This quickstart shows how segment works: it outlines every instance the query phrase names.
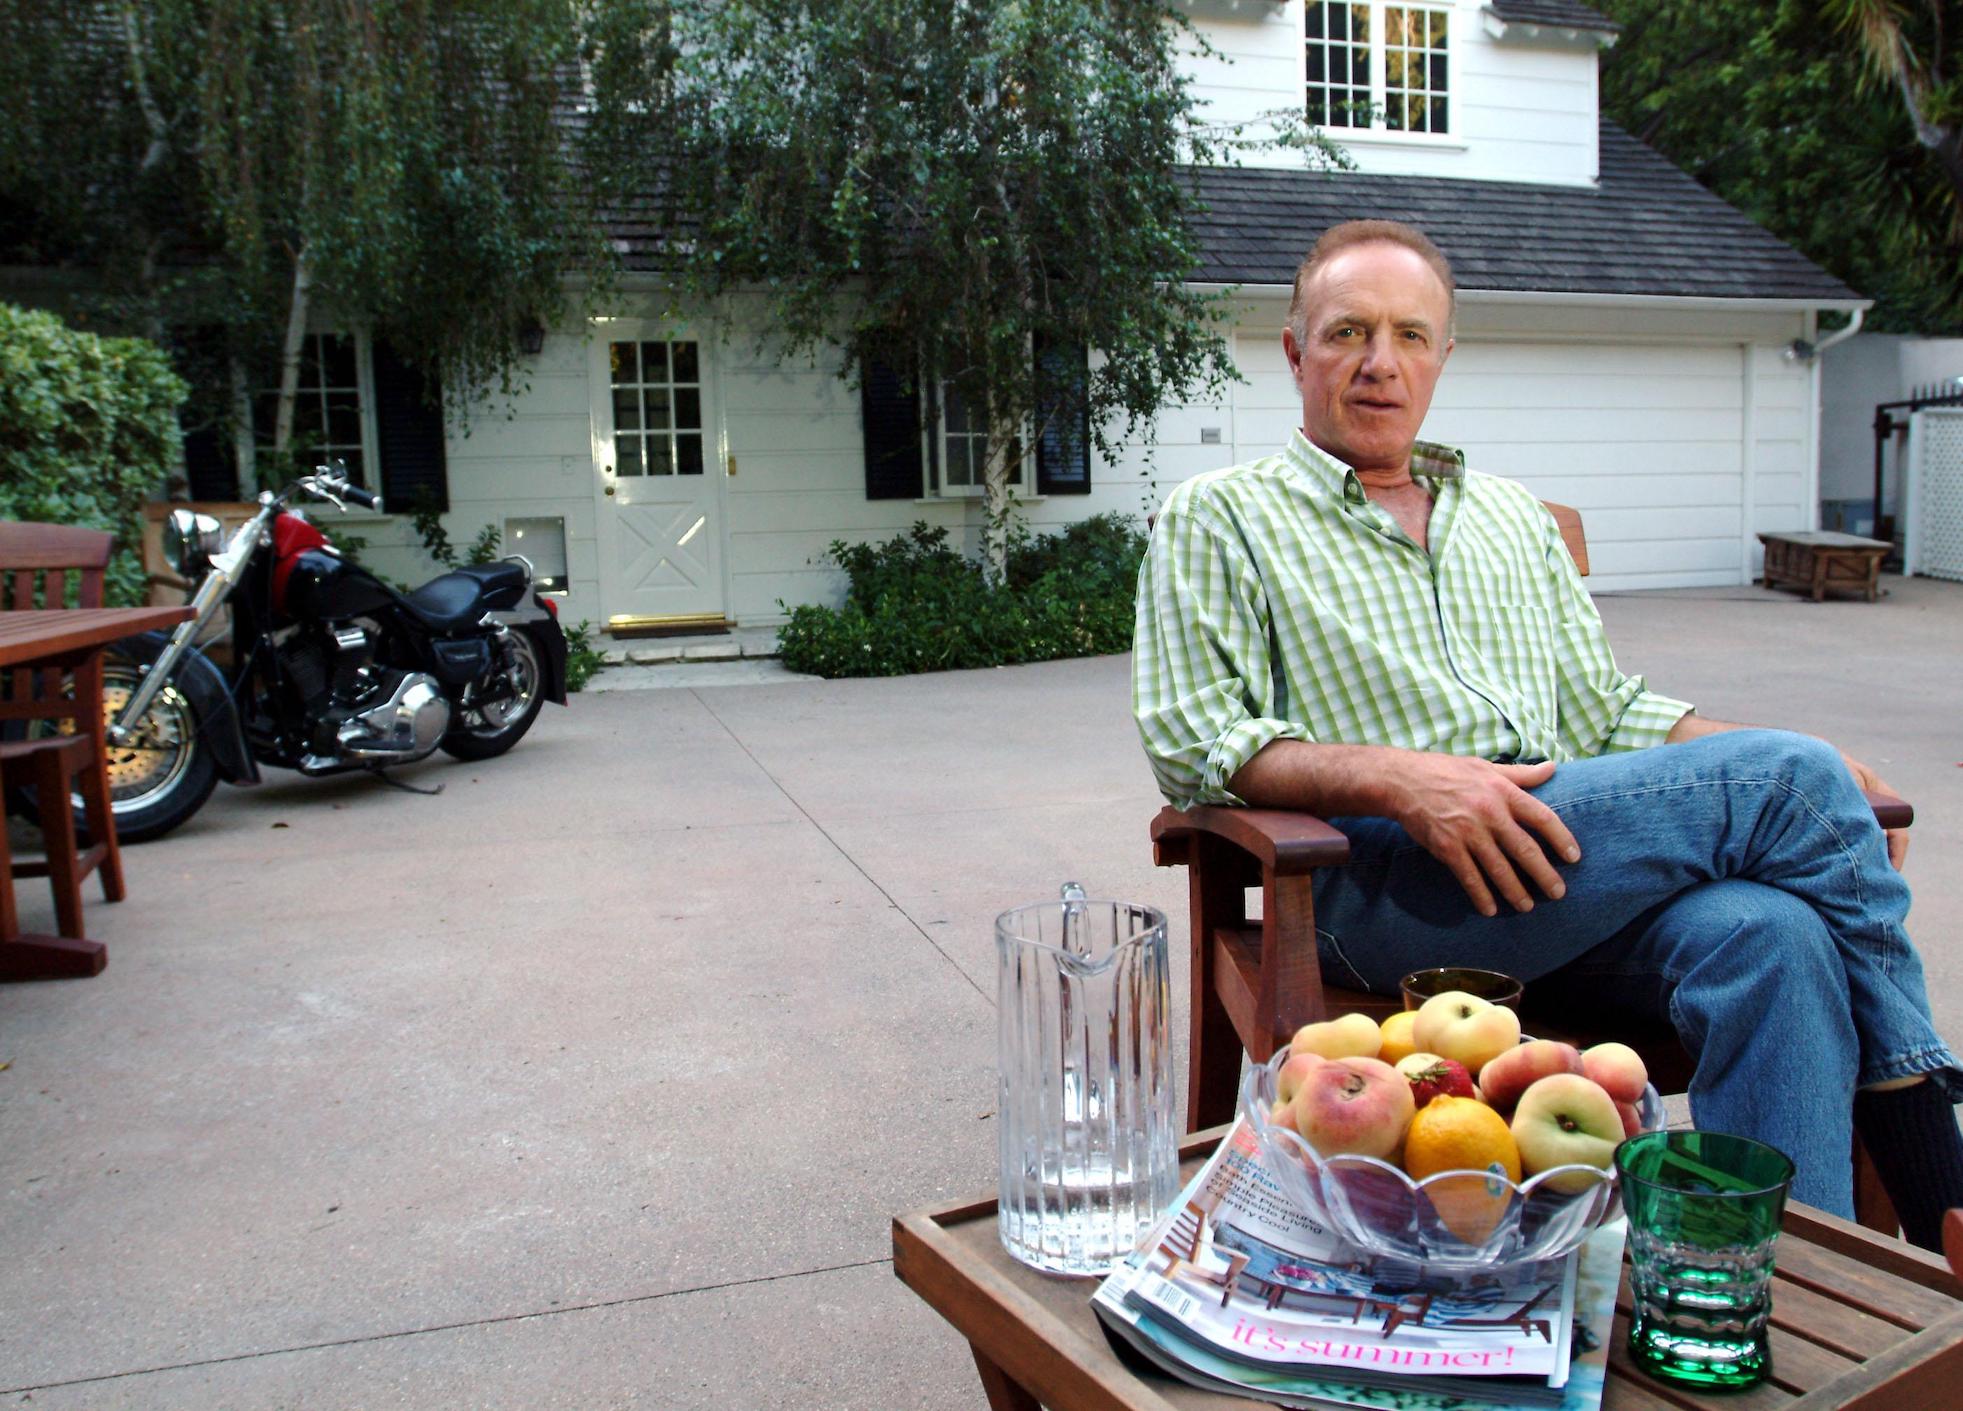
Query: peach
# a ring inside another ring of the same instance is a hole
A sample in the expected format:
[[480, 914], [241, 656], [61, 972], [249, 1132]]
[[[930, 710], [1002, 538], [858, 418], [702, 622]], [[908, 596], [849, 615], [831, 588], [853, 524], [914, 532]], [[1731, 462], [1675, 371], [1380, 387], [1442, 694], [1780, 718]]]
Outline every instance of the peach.
[[1390, 1065], [1366, 1056], [1334, 1059], [1315, 1068], [1307, 1077], [1294, 1102], [1297, 1129], [1308, 1144], [1321, 1155], [1358, 1154], [1389, 1160], [1397, 1153], [1415, 1109], [1409, 1082]]
[[1377, 1057], [1382, 1040], [1377, 1022], [1365, 1014], [1353, 1012], [1333, 1020], [1305, 1025], [1298, 1029], [1291, 1042], [1291, 1051], [1295, 1054], [1311, 1053], [1329, 1059], [1353, 1057]]
[[1475, 1077], [1489, 1060], [1518, 1045], [1520, 1036], [1519, 1018], [1512, 1010], [1466, 992], [1452, 990], [1430, 997], [1418, 1011], [1412, 1035], [1419, 1049], [1461, 1062]]
[[1622, 1120], [1625, 1139], [1636, 1136], [1642, 1131], [1640, 1110], [1637, 1104], [1618, 1100], [1614, 1103]]
[[1614, 1041], [1593, 1046], [1581, 1054], [1582, 1072], [1619, 1102], [1634, 1104], [1639, 1103], [1648, 1081], [1646, 1067], [1640, 1055], [1627, 1045]]
[[[1610, 1170], [1615, 1149], [1624, 1138], [1624, 1120], [1614, 1101], [1597, 1083], [1578, 1073], [1559, 1073], [1538, 1079], [1520, 1098], [1510, 1126], [1528, 1178], [1558, 1166], [1578, 1165]], [[1558, 1175], [1546, 1183], [1552, 1189], [1569, 1194], [1582, 1193], [1596, 1182], [1586, 1171]]]
[[1520, 1044], [1490, 1060], [1479, 1073], [1480, 1093], [1490, 1105], [1502, 1111], [1510, 1111], [1527, 1088], [1541, 1078], [1559, 1073], [1580, 1073], [1584, 1071], [1582, 1055], [1573, 1045], [1554, 1040], [1533, 1040]]
[[1380, 1060], [1394, 1065], [1418, 1050], [1413, 1033], [1417, 1012], [1406, 1010], [1387, 1015], [1380, 1023], [1380, 1048], [1376, 1055]]
[[1283, 1104], [1291, 1103], [1307, 1075], [1328, 1060], [1316, 1053], [1295, 1053], [1283, 1063], [1277, 1073], [1276, 1084], [1278, 1100]]

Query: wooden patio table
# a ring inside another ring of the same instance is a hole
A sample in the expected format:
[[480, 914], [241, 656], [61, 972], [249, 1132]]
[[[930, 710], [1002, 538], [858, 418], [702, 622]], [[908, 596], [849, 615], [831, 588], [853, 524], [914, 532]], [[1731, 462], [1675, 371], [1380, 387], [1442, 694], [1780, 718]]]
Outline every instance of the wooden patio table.
[[[1604, 1411], [1826, 1411], [1953, 1411], [1963, 1403], [1963, 1289], [1941, 1259], [1808, 1207], [1789, 1206], [1775, 1258], [1771, 1379], [1746, 1393], [1703, 1394], [1654, 1381], [1632, 1365], [1626, 1352], [1629, 1300], [1626, 1273], [1613, 1329]], [[892, 1226], [896, 1275], [968, 1339], [992, 1411], [1239, 1411], [1262, 1402], [1200, 1390], [1113, 1349], [1089, 1303], [1094, 1281], [1046, 1276], [1018, 1263], [999, 1244], [994, 1198], [898, 1216]], [[1218, 1128], [1189, 1137], [1182, 1148], [1183, 1177], [1189, 1178], [1227, 1131]]]
[[[26, 609], [0, 611], [0, 670], [64, 671], [73, 678], [77, 730], [92, 737], [95, 767], [106, 780], [107, 769], [101, 653], [110, 642], [146, 631], [169, 627], [191, 616], [189, 606], [169, 607]], [[103, 944], [80, 938], [23, 933], [20, 929], [4, 827], [0, 827], [0, 981], [85, 976], [99, 973], [107, 959]], [[112, 820], [101, 866], [109, 899], [120, 900], [123, 893], [119, 857]]]

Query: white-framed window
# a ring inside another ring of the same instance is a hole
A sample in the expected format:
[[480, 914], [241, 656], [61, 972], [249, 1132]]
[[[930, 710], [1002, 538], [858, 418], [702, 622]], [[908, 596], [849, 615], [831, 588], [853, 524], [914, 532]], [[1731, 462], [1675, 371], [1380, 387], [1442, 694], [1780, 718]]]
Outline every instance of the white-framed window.
[[1449, 133], [1450, 6], [1388, 2], [1383, 0], [1305, 0], [1306, 114], [1310, 121], [1326, 128], [1438, 134]]
[[613, 400], [617, 475], [624, 476], [704, 475], [704, 439], [700, 353], [695, 340], [612, 341], [609, 346], [610, 383]]
[[[297, 465], [306, 468], [338, 458], [345, 463], [353, 484], [375, 487], [376, 441], [372, 347], [365, 333], [326, 332], [307, 334], [302, 345], [290, 445]], [[277, 363], [261, 371], [249, 393], [248, 424], [238, 442], [248, 484], [255, 478], [258, 457], [273, 450], [278, 412], [280, 369]]]
[[[924, 428], [932, 496], [968, 497], [984, 495], [986, 468], [991, 449], [985, 409], [971, 406], [968, 399], [951, 383], [934, 384], [934, 413]], [[1028, 449], [1029, 437], [1018, 437], [1018, 447], [1010, 450], [1008, 486], [1026, 496], [1031, 480]]]

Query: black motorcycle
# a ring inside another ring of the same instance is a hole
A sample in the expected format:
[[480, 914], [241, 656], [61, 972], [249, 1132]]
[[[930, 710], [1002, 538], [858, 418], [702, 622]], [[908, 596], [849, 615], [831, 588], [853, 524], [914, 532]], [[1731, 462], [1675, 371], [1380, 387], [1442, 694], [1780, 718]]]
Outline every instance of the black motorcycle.
[[[261, 493], [259, 512], [224, 541], [218, 520], [187, 509], [174, 510], [164, 525], [163, 552], [173, 569], [196, 586], [193, 617], [167, 638], [155, 632], [110, 647], [104, 667], [112, 804], [119, 840], [133, 842], [162, 836], [195, 814], [221, 779], [239, 785], [258, 783], [262, 764], [314, 775], [389, 768], [424, 758], [439, 748], [460, 759], [481, 760], [503, 753], [525, 735], [545, 699], [564, 705], [567, 647], [552, 601], [534, 590], [532, 565], [518, 557], [449, 571], [405, 595], [339, 554], [316, 526], [286, 505], [300, 491], [346, 510], [349, 503], [379, 510], [380, 497], [349, 483], [343, 467], [323, 466], [277, 493]], [[223, 672], [193, 644], [223, 604], [231, 603], [230, 666]]]

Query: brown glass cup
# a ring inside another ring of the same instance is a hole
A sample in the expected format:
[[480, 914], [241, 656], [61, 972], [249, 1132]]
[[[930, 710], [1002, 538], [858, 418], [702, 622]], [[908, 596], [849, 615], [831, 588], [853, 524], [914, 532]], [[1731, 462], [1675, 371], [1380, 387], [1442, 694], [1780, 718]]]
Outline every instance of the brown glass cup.
[[1406, 1011], [1416, 1011], [1430, 998], [1438, 994], [1456, 991], [1465, 992], [1518, 1011], [1524, 987], [1522, 981], [1505, 973], [1469, 967], [1442, 967], [1416, 971], [1406, 975], [1400, 981]]

